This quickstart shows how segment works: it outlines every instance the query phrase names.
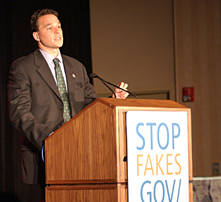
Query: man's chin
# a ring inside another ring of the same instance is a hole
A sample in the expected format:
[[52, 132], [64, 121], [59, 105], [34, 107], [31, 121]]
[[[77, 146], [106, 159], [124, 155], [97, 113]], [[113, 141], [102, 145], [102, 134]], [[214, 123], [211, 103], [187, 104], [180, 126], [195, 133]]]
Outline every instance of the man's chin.
[[59, 44], [57, 44], [57, 48], [61, 48], [63, 45], [63, 43]]
[[59, 48], [63, 46], [63, 41], [54, 41], [53, 45], [54, 43], [54, 47]]

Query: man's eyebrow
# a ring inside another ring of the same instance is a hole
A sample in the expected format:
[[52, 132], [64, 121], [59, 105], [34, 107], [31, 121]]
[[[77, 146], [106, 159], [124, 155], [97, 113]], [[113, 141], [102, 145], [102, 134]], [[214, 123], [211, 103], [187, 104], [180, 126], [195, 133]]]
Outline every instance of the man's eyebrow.
[[[45, 27], [49, 26], [55, 23], [49, 23], [45, 25]], [[61, 25], [61, 22], [59, 21], [56, 23]]]
[[45, 27], [49, 26], [53, 23], [49, 23], [45, 25]]

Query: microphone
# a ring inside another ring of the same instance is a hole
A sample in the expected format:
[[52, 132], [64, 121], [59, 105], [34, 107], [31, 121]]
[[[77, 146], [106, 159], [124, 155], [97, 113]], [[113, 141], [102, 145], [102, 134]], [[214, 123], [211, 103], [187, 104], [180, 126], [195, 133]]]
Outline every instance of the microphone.
[[111, 91], [114, 95], [116, 99], [116, 95], [114, 91], [106, 84], [104, 80], [99, 77], [94, 73], [91, 73], [89, 76], [92, 78], [99, 78], [102, 83], [111, 90]]
[[116, 95], [115, 92], [106, 84], [108, 84], [124, 91], [132, 95], [136, 98], [139, 99], [136, 95], [129, 91], [122, 88], [111, 83], [107, 81], [106, 81], [100, 77], [96, 74], [95, 73], [91, 73], [89, 76], [92, 78], [97, 78], [111, 90], [115, 96], [116, 99]]

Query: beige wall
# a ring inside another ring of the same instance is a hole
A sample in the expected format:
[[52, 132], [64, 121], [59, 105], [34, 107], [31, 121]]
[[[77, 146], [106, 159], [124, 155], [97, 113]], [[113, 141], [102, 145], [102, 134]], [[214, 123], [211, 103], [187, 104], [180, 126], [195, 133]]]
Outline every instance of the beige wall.
[[[167, 0], [129, 0], [125, 1], [109, 0], [105, 1], [101, 0], [90, 0], [91, 23], [92, 57], [93, 71], [105, 79], [115, 83], [122, 81], [128, 82], [130, 86], [129, 89], [135, 93], [144, 92], [170, 91], [170, 99], [175, 99], [179, 102], [191, 108], [192, 112], [193, 138], [193, 164], [194, 176], [212, 176], [212, 162], [217, 162], [221, 163], [221, 106], [220, 102], [221, 96], [221, 89], [220, 25], [220, 0], [214, 0]], [[195, 101], [191, 103], [182, 103], [182, 87], [194, 87], [195, 91]], [[95, 81], [95, 87], [98, 94], [110, 93], [99, 81]]]
[[[116, 84], [122, 81], [128, 82], [130, 86], [129, 88], [133, 93], [157, 91], [170, 91], [171, 99], [175, 99], [174, 90], [174, 58], [173, 35], [173, 25], [172, 0], [154, 1], [141, 0], [137, 1], [133, 0], [122, 1], [116, 0], [90, 0], [91, 25], [92, 57], [93, 71], [103, 78]], [[95, 80], [95, 89], [98, 94], [109, 93], [109, 90], [99, 81]]]
[[176, 55], [177, 101], [182, 103], [182, 87], [189, 86], [193, 86], [195, 90], [195, 102], [187, 103], [184, 104], [192, 109], [193, 141], [193, 154], [194, 176], [210, 176], [214, 173], [212, 167], [214, 162], [218, 162], [221, 163], [221, 103], [221, 74], [220, 25], [220, 0], [199, 0], [195, 1], [189, 0], [175, 0], [175, 41], [176, 45], [175, 54]]

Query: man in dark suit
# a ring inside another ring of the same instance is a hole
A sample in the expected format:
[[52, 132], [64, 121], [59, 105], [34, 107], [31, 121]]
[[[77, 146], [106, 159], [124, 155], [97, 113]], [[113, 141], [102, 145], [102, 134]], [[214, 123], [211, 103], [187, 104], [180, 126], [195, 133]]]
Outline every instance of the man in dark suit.
[[[64, 123], [63, 112], [64, 114], [64, 104], [61, 97], [61, 94], [58, 89], [57, 73], [55, 69], [55, 64], [53, 59], [57, 58], [60, 66], [66, 88], [65, 91], [68, 95], [69, 107], [71, 118], [83, 109], [87, 105], [97, 98], [94, 88], [90, 83], [84, 66], [78, 61], [73, 58], [61, 54], [59, 49], [63, 44], [63, 35], [60, 22], [56, 11], [49, 9], [41, 9], [34, 13], [31, 18], [31, 26], [34, 39], [37, 41], [39, 49], [27, 56], [18, 59], [12, 63], [9, 75], [8, 91], [9, 107], [9, 116], [14, 125], [21, 133], [22, 174], [24, 183], [32, 184], [41, 183], [44, 187], [44, 166], [40, 156], [40, 151], [43, 145], [44, 140]], [[128, 94], [118, 89], [114, 89], [118, 98], [126, 98]], [[122, 82], [119, 86], [126, 89], [128, 85]]]

